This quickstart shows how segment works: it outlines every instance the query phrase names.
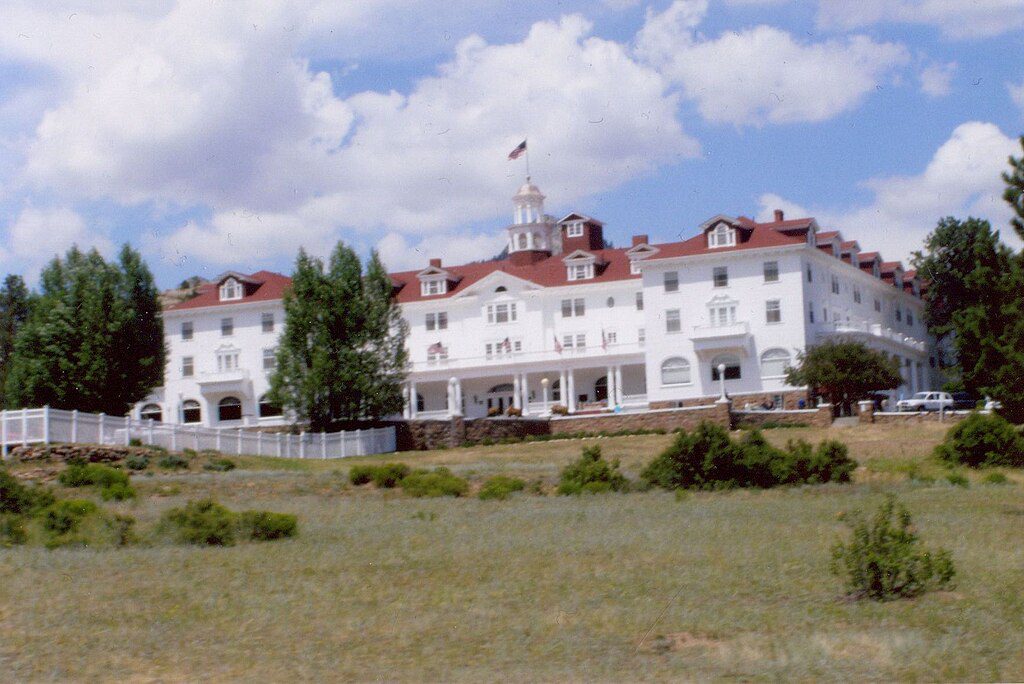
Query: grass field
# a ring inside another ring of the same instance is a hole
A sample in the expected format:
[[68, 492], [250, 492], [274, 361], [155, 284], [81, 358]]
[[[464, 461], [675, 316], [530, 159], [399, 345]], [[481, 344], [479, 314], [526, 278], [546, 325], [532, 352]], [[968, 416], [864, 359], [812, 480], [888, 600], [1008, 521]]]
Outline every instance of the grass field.
[[[107, 507], [132, 514], [144, 528], [169, 507], [209, 494], [233, 508], [265, 508], [299, 514], [301, 535], [293, 540], [210, 549], [158, 546], [99, 551], [24, 547], [0, 552], [0, 669], [8, 680], [495, 680], [823, 679], [920, 680], [1021, 680], [1024, 667], [1024, 477], [1009, 470], [1010, 484], [987, 485], [973, 472], [969, 488], [952, 486], [927, 454], [943, 433], [940, 425], [770, 430], [769, 440], [841, 438], [861, 465], [854, 484], [675, 496], [662, 492], [566, 497], [520, 494], [507, 501], [406, 499], [400, 492], [349, 487], [344, 474], [356, 462], [400, 459], [412, 465], [447, 465], [476, 484], [499, 472], [542, 481], [548, 491], [587, 439], [394, 455], [341, 462], [241, 459], [235, 472], [134, 476], [139, 500]], [[840, 581], [828, 574], [829, 546], [845, 529], [837, 516], [856, 507], [872, 507], [893, 491], [909, 506], [924, 541], [949, 547], [959, 571], [955, 588], [909, 600], [880, 603], [845, 600]], [[619, 458], [631, 478], [671, 438], [664, 435], [599, 439], [607, 457]]]

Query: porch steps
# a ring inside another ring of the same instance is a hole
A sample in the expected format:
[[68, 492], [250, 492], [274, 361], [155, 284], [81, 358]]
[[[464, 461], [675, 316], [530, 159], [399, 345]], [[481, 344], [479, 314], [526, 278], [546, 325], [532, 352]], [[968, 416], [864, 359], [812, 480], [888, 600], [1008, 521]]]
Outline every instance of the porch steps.
[[839, 428], [856, 427], [859, 423], [859, 417], [855, 416], [850, 417], [839, 417], [834, 419], [832, 423], [832, 427], [841, 427]]

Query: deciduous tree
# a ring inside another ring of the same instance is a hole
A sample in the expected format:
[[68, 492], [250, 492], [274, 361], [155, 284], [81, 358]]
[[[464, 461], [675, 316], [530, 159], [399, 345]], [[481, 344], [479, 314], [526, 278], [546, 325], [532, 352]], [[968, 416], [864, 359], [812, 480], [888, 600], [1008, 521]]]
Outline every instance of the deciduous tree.
[[903, 381], [895, 360], [858, 342], [843, 340], [835, 340], [811, 347], [799, 354], [798, 366], [787, 369], [786, 383], [795, 386], [810, 386], [812, 390], [826, 398], [831, 404], [849, 408], [855, 401], [869, 397], [871, 393], [898, 388]]

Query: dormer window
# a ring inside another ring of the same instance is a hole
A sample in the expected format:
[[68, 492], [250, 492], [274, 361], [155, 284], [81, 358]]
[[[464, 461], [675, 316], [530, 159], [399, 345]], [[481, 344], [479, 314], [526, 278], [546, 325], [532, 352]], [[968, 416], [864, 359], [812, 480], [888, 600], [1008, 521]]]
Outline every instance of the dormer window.
[[718, 226], [708, 233], [708, 244], [709, 248], [716, 248], [736, 245], [736, 230], [721, 222]]
[[421, 282], [421, 294], [424, 296], [434, 296], [446, 294], [447, 289], [447, 282], [442, 279], [434, 279], [430, 280], [425, 280]]
[[584, 234], [584, 227], [582, 222], [574, 222], [568, 224], [566, 228], [566, 233], [567, 237], [571, 238], [576, 237], [582, 237]]
[[242, 299], [243, 293], [243, 289], [241, 284], [233, 278], [229, 278], [221, 284], [219, 291], [219, 297], [220, 301], [225, 301], [238, 300]]
[[639, 261], [634, 260], [630, 262], [630, 274], [635, 275], [641, 274], [641, 265]]
[[593, 278], [594, 273], [593, 271], [594, 267], [593, 263], [584, 263], [582, 264], [570, 264], [567, 268], [567, 277], [570, 281], [590, 279]]

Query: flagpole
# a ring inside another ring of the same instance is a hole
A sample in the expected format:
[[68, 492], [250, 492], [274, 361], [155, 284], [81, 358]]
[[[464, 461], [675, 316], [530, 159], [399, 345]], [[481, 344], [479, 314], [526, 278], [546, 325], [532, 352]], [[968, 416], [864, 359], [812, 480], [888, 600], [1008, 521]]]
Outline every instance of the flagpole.
[[529, 182], [531, 177], [529, 163], [529, 153], [528, 138], [524, 138], [524, 142], [526, 142], [525, 153], [526, 162], [527, 178], [527, 182]]

